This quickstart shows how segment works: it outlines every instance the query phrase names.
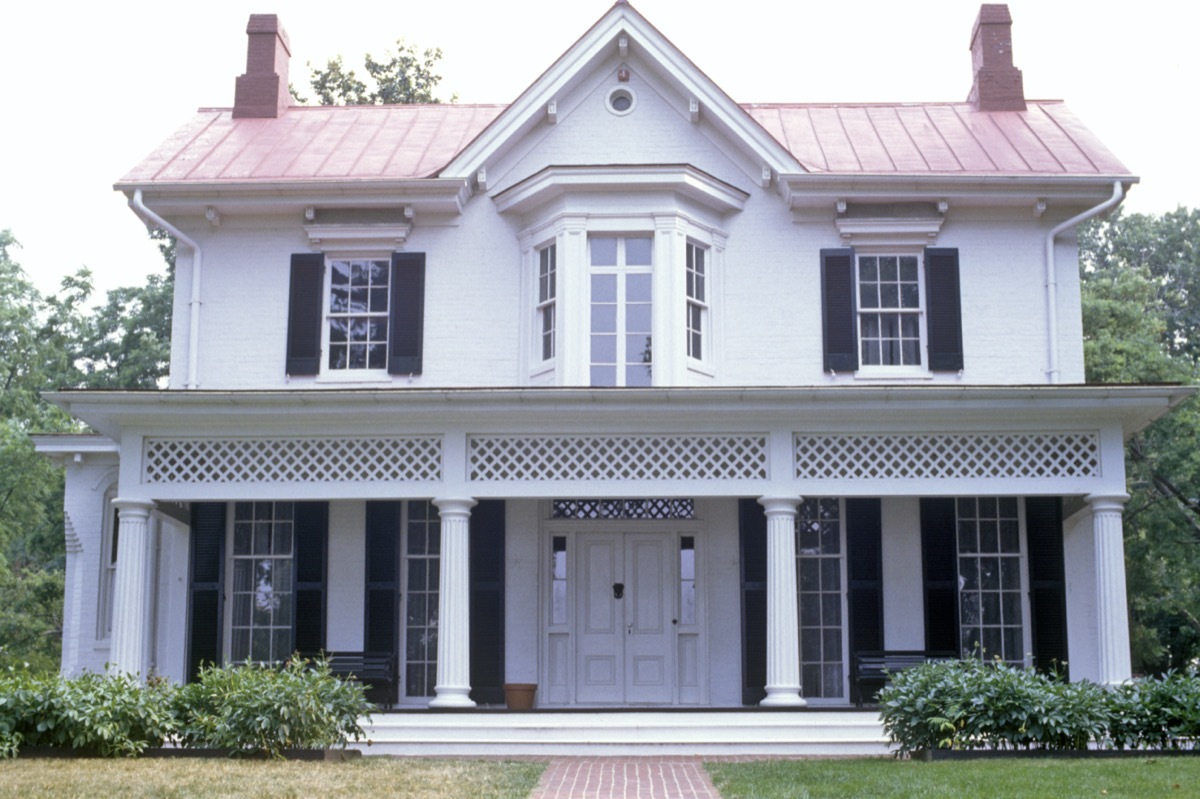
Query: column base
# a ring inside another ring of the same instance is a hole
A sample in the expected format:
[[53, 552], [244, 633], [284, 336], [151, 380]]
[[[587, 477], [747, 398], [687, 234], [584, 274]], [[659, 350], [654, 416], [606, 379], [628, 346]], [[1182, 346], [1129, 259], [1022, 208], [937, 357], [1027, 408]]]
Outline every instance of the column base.
[[435, 688], [437, 696], [429, 702], [429, 708], [476, 708], [476, 703], [469, 698], [470, 687], [445, 687], [439, 686]]
[[760, 703], [759, 707], [805, 707], [808, 703], [799, 695], [799, 688], [767, 687], [767, 695]]

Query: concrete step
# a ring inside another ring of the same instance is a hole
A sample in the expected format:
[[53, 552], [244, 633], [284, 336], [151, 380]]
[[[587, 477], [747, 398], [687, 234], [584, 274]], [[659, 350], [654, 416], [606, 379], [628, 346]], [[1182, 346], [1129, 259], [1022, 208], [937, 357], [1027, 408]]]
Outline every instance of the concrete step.
[[423, 711], [378, 714], [363, 726], [371, 743], [355, 746], [372, 755], [676, 755], [883, 756], [891, 752], [877, 713], [856, 711], [645, 711], [625, 712], [584, 711], [570, 712]]

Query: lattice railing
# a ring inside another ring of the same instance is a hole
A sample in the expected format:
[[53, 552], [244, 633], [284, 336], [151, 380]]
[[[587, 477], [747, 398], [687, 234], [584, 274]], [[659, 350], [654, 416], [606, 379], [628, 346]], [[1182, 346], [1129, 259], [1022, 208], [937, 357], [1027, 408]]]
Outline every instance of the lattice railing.
[[469, 472], [471, 481], [684, 480], [753, 480], [767, 478], [767, 436], [740, 435], [498, 435], [494, 436], [472, 436], [469, 441]]
[[902, 479], [1099, 477], [1101, 473], [1099, 436], [1093, 432], [1066, 433], [938, 434], [797, 434], [795, 438], [796, 477], [803, 479]]
[[552, 501], [551, 519], [597, 520], [695, 520], [695, 500], [690, 498], [649, 498], [645, 499], [557, 499]]
[[441, 479], [442, 441], [440, 436], [409, 437], [148, 439], [145, 444], [143, 476], [146, 483], [330, 483], [388, 481], [435, 481]]

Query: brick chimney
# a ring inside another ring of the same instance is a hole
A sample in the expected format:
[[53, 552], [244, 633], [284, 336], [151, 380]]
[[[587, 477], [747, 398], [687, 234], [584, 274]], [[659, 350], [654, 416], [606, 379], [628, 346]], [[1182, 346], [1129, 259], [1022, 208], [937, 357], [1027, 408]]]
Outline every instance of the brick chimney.
[[983, 111], [1021, 111], [1026, 110], [1022, 74], [1013, 64], [1011, 27], [1013, 22], [1006, 4], [983, 4], [974, 25], [970, 47], [972, 54], [974, 82], [967, 100]]
[[233, 113], [233, 118], [278, 118], [291, 103], [288, 80], [290, 49], [288, 37], [276, 15], [270, 14], [251, 14], [247, 25], [248, 49], [246, 73], [236, 78], [235, 99]]

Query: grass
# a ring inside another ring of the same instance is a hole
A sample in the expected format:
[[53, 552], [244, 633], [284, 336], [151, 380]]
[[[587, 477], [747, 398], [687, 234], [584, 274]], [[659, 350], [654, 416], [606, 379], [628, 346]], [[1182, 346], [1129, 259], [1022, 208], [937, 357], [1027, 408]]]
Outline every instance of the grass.
[[1195, 796], [1200, 782], [1200, 757], [1148, 757], [1104, 760], [1006, 760], [942, 762], [929, 763], [883, 759], [867, 759], [710, 763], [705, 765], [724, 799], [819, 799], [909, 797], [970, 797], [974, 799], [1068, 798], [1083, 797], [1104, 799]]
[[78, 797], [85, 799], [135, 797], [215, 799], [219, 797], [332, 797], [418, 799], [526, 799], [545, 768], [545, 763], [465, 760], [396, 759], [369, 757], [346, 763], [238, 761], [188, 758], [124, 760], [76, 759], [21, 759], [0, 761], [0, 797], [35, 799], [42, 797]]

